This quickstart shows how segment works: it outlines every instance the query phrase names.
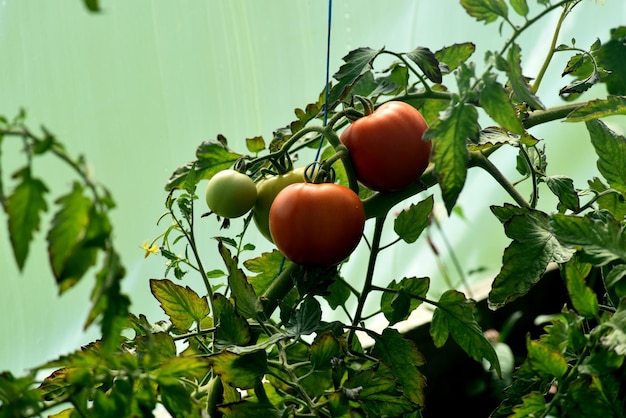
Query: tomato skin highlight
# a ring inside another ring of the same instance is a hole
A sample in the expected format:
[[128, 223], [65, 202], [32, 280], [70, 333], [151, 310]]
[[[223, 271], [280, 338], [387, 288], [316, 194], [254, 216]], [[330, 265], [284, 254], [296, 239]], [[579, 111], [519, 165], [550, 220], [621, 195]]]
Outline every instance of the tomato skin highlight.
[[310, 266], [332, 266], [338, 264], [349, 256], [357, 246], [361, 238], [365, 222], [365, 212], [359, 197], [350, 189], [342, 185], [326, 183], [319, 184], [307, 183], [298, 183], [287, 186], [276, 197], [270, 209], [269, 225], [272, 237], [278, 249], [291, 261], [298, 264]]
[[407, 103], [396, 101], [390, 101], [382, 105], [371, 114], [358, 119], [342, 132], [340, 139], [348, 150], [355, 169], [357, 179], [365, 186], [373, 190], [384, 192], [390, 192], [403, 189], [418, 180], [428, 166], [432, 146], [431, 142], [422, 140], [423, 135], [429, 126], [419, 111]]
[[208, 207], [217, 215], [226, 218], [236, 218], [241, 216], [250, 211], [254, 204], [257, 198], [257, 190], [254, 181], [247, 175], [232, 169], [227, 169], [216, 173], [209, 181], [206, 188], [205, 197]]
[[305, 180], [305, 174], [306, 167], [300, 167], [284, 174], [266, 177], [258, 181], [256, 185], [257, 189], [257, 199], [253, 208], [253, 219], [259, 231], [267, 239], [271, 242], [273, 242], [270, 231], [269, 224], [269, 215], [271, 206], [275, 198], [281, 190], [291, 184], [298, 183], [303, 183]]

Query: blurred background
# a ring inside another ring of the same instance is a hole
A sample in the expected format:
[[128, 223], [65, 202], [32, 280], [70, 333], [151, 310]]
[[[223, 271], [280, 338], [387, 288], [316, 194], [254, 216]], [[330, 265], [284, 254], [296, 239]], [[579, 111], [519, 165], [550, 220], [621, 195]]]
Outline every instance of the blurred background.
[[[214, 0], [203, 2], [166, 2], [101, 0], [102, 13], [90, 14], [79, 0], [0, 0], [0, 114], [11, 118], [23, 107], [27, 113], [27, 124], [36, 131], [43, 124], [65, 145], [71, 155], [85, 154], [96, 180], [109, 187], [118, 205], [112, 213], [116, 245], [127, 271], [123, 289], [132, 299], [131, 312], [145, 314], [152, 323], [165, 317], [149, 291], [148, 279], [163, 277], [165, 260], [159, 256], [144, 257], [142, 242], [152, 240], [165, 228], [156, 221], [164, 213], [165, 183], [174, 169], [193, 159], [197, 145], [222, 133], [235, 151], [245, 152], [245, 138], [261, 135], [269, 142], [273, 131], [293, 121], [293, 110], [316, 100], [325, 83], [328, 2], [319, 0]], [[38, 233], [23, 272], [17, 271], [6, 232], [0, 234], [0, 369], [20, 373], [99, 337], [97, 326], [83, 330], [94, 278], [86, 276], [79, 285], [59, 297], [45, 254], [44, 233]], [[331, 74], [337, 71], [348, 51], [364, 46], [407, 52], [421, 45], [434, 51], [454, 43], [473, 41], [478, 47], [472, 59], [480, 70], [486, 51], [499, 50], [510, 32], [505, 28], [500, 38], [496, 24], [485, 25], [468, 16], [457, 1], [375, 0], [340, 0], [333, 3], [330, 60]], [[446, 244], [450, 244], [467, 280], [475, 283], [495, 277], [508, 239], [487, 206], [511, 201], [488, 176], [472, 169], [458, 204], [463, 213], [446, 216], [444, 208], [437, 209], [442, 230], [432, 229], [429, 235], [441, 254], [438, 261], [423, 236], [414, 246], [399, 244], [383, 252], [374, 281], [380, 285], [409, 276], [431, 276], [433, 296], [462, 282]], [[586, 180], [596, 174], [595, 159], [584, 125], [559, 123], [533, 128], [530, 133], [544, 140], [549, 158], [548, 173], [572, 176], [576, 187], [586, 188]], [[559, 43], [569, 43], [574, 36], [578, 47], [588, 48], [598, 36], [606, 42], [609, 29], [626, 23], [626, 2], [584, 0], [565, 23]], [[522, 46], [524, 73], [529, 76], [536, 74], [547, 52], [558, 13], [554, 13], [517, 40]], [[35, 173], [51, 185], [50, 197], [67, 193], [73, 175], [54, 160], [35, 161]], [[570, 81], [559, 77], [570, 55], [557, 54], [538, 94], [546, 106], [559, 104], [558, 90]], [[10, 138], [1, 145], [5, 179], [23, 163], [20, 144]], [[359, 248], [342, 274], [358, 288], [365, 270], [366, 248]], [[495, 163], [514, 179], [520, 177], [514, 172], [515, 150], [500, 150], [494, 155]], [[273, 249], [252, 227], [246, 238], [256, 246], [255, 255]], [[209, 238], [219, 234], [215, 220], [201, 223], [207, 246], [216, 245]], [[626, 133], [624, 118], [607, 118], [606, 123], [621, 134]], [[185, 284], [202, 290], [200, 279], [190, 274]], [[555, 202], [544, 192], [540, 207], [555, 208]], [[391, 219], [382, 242], [394, 240]], [[531, 16], [541, 9], [537, 2], [529, 1]], [[587, 93], [586, 98], [605, 93], [600, 86]], [[223, 268], [221, 259], [206, 268]], [[403, 203], [401, 207], [424, 198], [427, 194]], [[452, 75], [443, 81], [454, 88]], [[0, 222], [6, 226], [6, 217], [1, 213]], [[440, 202], [437, 188], [432, 192]], [[206, 254], [216, 254], [210, 246]], [[241, 226], [236, 220], [232, 231]], [[201, 183], [198, 194], [205, 193]]]

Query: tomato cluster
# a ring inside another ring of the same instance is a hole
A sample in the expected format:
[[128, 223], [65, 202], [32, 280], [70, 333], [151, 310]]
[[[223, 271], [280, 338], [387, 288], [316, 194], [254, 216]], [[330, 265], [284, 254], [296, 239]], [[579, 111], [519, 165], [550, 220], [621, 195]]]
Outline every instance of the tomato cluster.
[[[332, 266], [340, 263], [352, 253], [360, 241], [366, 218], [363, 205], [357, 194], [349, 188], [333, 183], [323, 183], [319, 184], [308, 182], [304, 166], [283, 174], [263, 177], [256, 183], [247, 175], [232, 169], [219, 172], [210, 179], [206, 192], [206, 201], [211, 210], [218, 215], [228, 218], [239, 217], [252, 210], [252, 216], [257, 227], [263, 236], [275, 244], [285, 257], [298, 264], [314, 266]], [[345, 129], [339, 138], [348, 151], [355, 173], [356, 179], [364, 186], [378, 192], [393, 192], [405, 188], [419, 179], [429, 164], [431, 143], [422, 139], [428, 125], [418, 110], [404, 102], [393, 101], [385, 103], [374, 111], [358, 119]]]

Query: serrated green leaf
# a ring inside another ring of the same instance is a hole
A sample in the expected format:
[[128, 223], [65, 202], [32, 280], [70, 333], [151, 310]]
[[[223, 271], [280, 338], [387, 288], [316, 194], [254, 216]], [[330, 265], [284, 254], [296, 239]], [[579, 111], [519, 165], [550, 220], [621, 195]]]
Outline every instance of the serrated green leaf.
[[626, 356], [626, 310], [621, 306], [614, 315], [599, 328], [596, 329], [596, 332], [600, 333], [603, 331], [607, 331], [601, 338], [601, 343], [607, 350], [611, 350], [622, 356]]
[[510, 145], [516, 147], [518, 147], [520, 143], [520, 135], [512, 134], [508, 131], [499, 127], [488, 127], [483, 129], [479, 132], [478, 141], [468, 145], [468, 149], [472, 151], [488, 149], [500, 145]]
[[559, 90], [559, 95], [567, 99], [571, 95], [575, 94], [577, 95], [586, 91], [601, 80], [601, 73], [595, 66], [590, 75], [587, 77], [573, 82], [564, 87]]
[[418, 239], [422, 232], [429, 225], [429, 219], [433, 209], [434, 201], [433, 197], [431, 194], [430, 196], [416, 204], [412, 204], [406, 209], [400, 212], [394, 221], [394, 230], [402, 240], [408, 243], [413, 243]]
[[218, 410], [226, 416], [230, 418], [247, 418], [257, 416], [281, 418], [283, 415], [273, 406], [266, 403], [260, 403], [247, 399], [240, 401], [226, 404], [218, 406]]
[[620, 300], [626, 296], [626, 280], [624, 280], [626, 277], [626, 264], [620, 264], [613, 267], [609, 272], [604, 279], [604, 282], [608, 292], [614, 292], [618, 300]]
[[590, 101], [579, 107], [569, 114], [565, 120], [567, 122], [573, 122], [588, 121], [614, 115], [626, 115], [626, 97], [620, 96], [609, 96], [605, 99], [598, 99]]
[[442, 74], [439, 66], [439, 62], [433, 53], [428, 48], [422, 47], [418, 47], [406, 54], [410, 60], [417, 64], [427, 78], [431, 81], [438, 84], [442, 82]]
[[583, 252], [585, 260], [600, 266], [619, 259], [626, 261], [626, 233], [623, 226], [613, 218], [604, 214], [592, 213], [583, 217], [555, 214], [549, 222], [555, 238], [564, 245], [572, 247]]
[[438, 61], [447, 65], [449, 71], [453, 71], [455, 69], [461, 64], [467, 61], [475, 51], [476, 47], [474, 43], [470, 42], [463, 43], [455, 44], [442, 48], [434, 53], [435, 57]]
[[513, 91], [519, 100], [528, 104], [530, 108], [535, 110], [540, 109], [544, 109], [544, 106], [539, 99], [534, 93], [528, 84], [522, 72], [521, 63], [521, 50], [518, 44], [513, 43], [509, 49], [507, 56], [507, 63], [508, 61], [507, 71], [509, 82]]
[[331, 332], [326, 332], [317, 337], [311, 346], [310, 353], [311, 364], [315, 370], [328, 370], [332, 368], [331, 360], [334, 358], [339, 358], [341, 354], [341, 343], [334, 336]]
[[350, 287], [342, 277], [337, 277], [335, 281], [328, 287], [327, 291], [328, 293], [323, 295], [324, 298], [329, 305], [331, 309], [335, 309], [340, 306], [343, 306], [348, 299], [352, 293]]
[[550, 262], [566, 263], [575, 251], [563, 245], [553, 236], [549, 216], [543, 212], [509, 206], [509, 210], [502, 211], [502, 208], [492, 207], [494, 214], [503, 220], [506, 235], [513, 240], [504, 252], [501, 270], [494, 280], [489, 297], [489, 305], [495, 309], [527, 293], [530, 288], [539, 281]]
[[425, 400], [424, 395], [424, 390], [426, 383], [426, 379], [417, 367], [424, 365], [424, 359], [422, 354], [418, 350], [415, 344], [411, 340], [405, 339], [396, 329], [386, 328], [380, 336], [372, 334], [375, 340], [374, 352], [378, 354], [381, 360], [389, 366], [392, 373], [397, 379], [403, 393], [412, 403], [419, 405], [423, 405]]
[[522, 398], [523, 402], [522, 405], [516, 406], [513, 409], [513, 415], [510, 415], [510, 418], [525, 418], [529, 417], [538, 416], [545, 412], [546, 405], [546, 401], [543, 394], [536, 392], [532, 392]]
[[196, 160], [188, 163], [176, 169], [169, 179], [165, 187], [166, 191], [182, 187], [191, 169], [195, 171], [195, 176], [198, 181], [202, 179], [209, 179], [218, 172], [231, 167], [243, 155], [230, 151], [224, 144], [225, 141], [204, 141], [196, 150]]
[[216, 325], [215, 338], [216, 344], [222, 346], [228, 346], [237, 345], [241, 346], [246, 345], [251, 341], [252, 333], [250, 326], [246, 320], [234, 310], [235, 308], [224, 295], [215, 292], [213, 298], [214, 318]]
[[394, 280], [386, 287], [396, 292], [384, 292], [381, 297], [381, 309], [386, 318], [392, 325], [400, 321], [407, 319], [411, 312], [417, 308], [422, 302], [421, 298], [425, 298], [430, 286], [430, 279], [426, 277], [420, 278], [413, 277], [409, 278], [404, 278], [398, 283]]
[[523, 17], [527, 16], [529, 12], [528, 4], [527, 4], [526, 0], [510, 0], [510, 3], [515, 12], [519, 15]]
[[191, 414], [193, 407], [191, 394], [185, 386], [179, 382], [171, 384], [163, 384], [159, 385], [160, 400], [167, 411], [173, 416], [181, 417], [184, 416], [191, 416]]
[[527, 342], [527, 348], [528, 352], [527, 361], [530, 366], [536, 371], [543, 375], [554, 377], [558, 379], [565, 375], [568, 369], [568, 365], [566, 360], [561, 353], [538, 341], [529, 340]]
[[449, 107], [442, 119], [435, 122], [424, 134], [424, 140], [433, 140], [433, 148], [431, 160], [434, 164], [445, 205], [450, 214], [465, 183], [467, 172], [468, 151], [465, 144], [469, 138], [477, 138], [479, 129], [478, 122], [478, 113], [475, 107], [462, 103], [456, 103]]
[[198, 323], [205, 317], [209, 315], [209, 306], [206, 297], [201, 297], [193, 290], [189, 286], [183, 287], [174, 283], [168, 279], [150, 279], [150, 289], [155, 298], [160, 302], [160, 306], [170, 319], [175, 328], [181, 331], [188, 331], [194, 322]]
[[217, 354], [212, 355], [207, 358], [209, 365], [213, 367], [213, 371], [221, 378], [224, 383], [240, 389], [250, 389], [254, 388], [257, 379], [261, 379], [268, 370], [267, 357], [265, 350], [260, 350], [250, 353], [239, 355], [225, 350]]
[[285, 257], [276, 249], [271, 252], [267, 252], [263, 253], [258, 257], [244, 261], [243, 264], [247, 270], [253, 273], [257, 273], [255, 276], [249, 277], [248, 281], [257, 295], [263, 294], [276, 278]]
[[485, 24], [490, 23], [498, 19], [498, 17], [502, 17], [506, 18], [508, 15], [508, 8], [506, 4], [503, 0], [461, 0], [461, 4], [465, 9], [469, 15], [475, 18], [479, 21], [484, 21]]
[[596, 120], [586, 121], [586, 125], [590, 135], [592, 144], [598, 157], [597, 166], [599, 170], [611, 187], [621, 192], [626, 196], [626, 138], [609, 129], [602, 121]]
[[265, 142], [262, 136], [257, 136], [250, 138], [246, 138], [246, 146], [249, 152], [255, 154], [265, 149]]
[[338, 72], [332, 76], [339, 82], [330, 89], [328, 98], [329, 108], [332, 108], [339, 101], [345, 98], [354, 84], [357, 82], [362, 75], [370, 71], [372, 62], [384, 49], [375, 50], [370, 48], [359, 48], [349, 52], [343, 59], [345, 63], [340, 68]]
[[578, 194], [575, 189], [571, 178], [558, 175], [560, 176], [548, 176], [544, 178], [544, 180], [549, 188], [558, 198], [560, 203], [568, 209], [575, 211], [580, 207]]
[[[370, 93], [373, 98], [375, 98], [381, 95], [396, 95], [406, 90], [408, 86], [409, 76], [409, 71], [406, 66], [394, 62], [389, 68], [389, 72], [386, 76], [377, 78], [373, 81], [373, 75], [371, 77], [375, 87]], [[355, 94], [358, 93], [355, 88]], [[362, 78], [365, 80], [366, 76]]]
[[90, 199], [83, 195], [83, 187], [76, 182], [71, 192], [59, 198], [55, 203], [60, 206], [54, 217], [47, 235], [49, 260], [61, 294], [76, 284], [91, 266], [95, 265], [98, 248], [90, 243], [91, 239], [96, 240], [96, 235], [100, 236], [107, 231], [99, 231], [90, 225], [94, 222], [98, 222], [98, 216]]
[[439, 300], [431, 322], [430, 332], [436, 347], [442, 347], [450, 335], [461, 348], [476, 361], [487, 360], [496, 372], [501, 375], [500, 364], [495, 350], [492, 344], [487, 340], [474, 316], [475, 304], [473, 300], [466, 299], [464, 294], [455, 290], [450, 290], [443, 293]]
[[592, 319], [597, 317], [599, 312], [599, 306], [597, 297], [594, 291], [586, 285], [586, 279], [592, 268], [591, 264], [580, 261], [577, 257], [573, 257], [564, 265], [563, 270], [569, 295], [573, 305], [577, 312], [582, 316], [588, 319]]
[[302, 302], [291, 317], [285, 327], [285, 332], [289, 335], [295, 337], [303, 335], [308, 335], [314, 332], [320, 325], [322, 314], [320, 305], [314, 297], [308, 296]]
[[21, 175], [22, 180], [16, 187], [11, 195], [7, 198], [5, 207], [8, 218], [8, 228], [12, 247], [14, 255], [18, 268], [22, 270], [28, 255], [30, 243], [32, 241], [34, 233], [39, 230], [40, 225], [41, 213], [47, 211], [48, 207], [44, 195], [48, 192], [48, 188], [41, 180], [31, 177], [30, 170], [24, 170]]
[[[617, 192], [603, 195], [596, 200], [599, 208], [600, 209], [609, 211], [617, 220], [624, 220], [626, 217], [626, 201], [621, 193]], [[600, 193], [607, 191], [608, 188], [599, 178], [595, 177], [588, 182], [591, 190]]]
[[197, 356], [173, 356], [166, 361], [157, 368], [151, 372], [154, 377], [159, 384], [172, 384], [179, 383], [180, 379], [184, 377], [189, 378], [195, 378], [200, 379], [205, 376], [209, 370], [210, 364], [205, 357]]
[[168, 332], [156, 332], [138, 336], [135, 339], [137, 356], [141, 362], [141, 366], [147, 370], [151, 370], [157, 368], [171, 358], [176, 356], [176, 346], [173, 338]]
[[252, 286], [248, 282], [247, 278], [242, 270], [238, 268], [238, 261], [236, 257], [232, 257], [229, 250], [219, 240], [218, 247], [219, 251], [228, 271], [228, 282], [231, 289], [231, 297], [234, 299], [237, 312], [245, 318], [250, 318], [259, 319], [259, 315], [263, 310], [260, 302]]
[[608, 93], [614, 95], [626, 95], [626, 26], [621, 26], [616, 28], [611, 29], [611, 39], [607, 42], [598, 50], [593, 53], [596, 58], [598, 65], [607, 70], [611, 73], [602, 77], [606, 85]]
[[509, 98], [509, 95], [503, 86], [498, 83], [493, 75], [487, 74], [483, 79], [484, 86], [480, 94], [480, 104], [491, 118], [503, 127], [508, 130], [519, 135], [524, 134], [525, 130], [517, 115], [514, 107]]

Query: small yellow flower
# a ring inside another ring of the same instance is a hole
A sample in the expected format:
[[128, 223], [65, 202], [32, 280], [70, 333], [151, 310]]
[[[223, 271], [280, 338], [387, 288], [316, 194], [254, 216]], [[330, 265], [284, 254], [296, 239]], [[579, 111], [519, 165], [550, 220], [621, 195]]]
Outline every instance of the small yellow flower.
[[158, 248], [156, 244], [152, 244], [152, 246], [149, 246], [148, 241], [144, 241], [143, 245], [142, 243], [142, 248], [145, 252], [144, 258], [147, 258], [151, 253], [154, 254], [158, 254]]

